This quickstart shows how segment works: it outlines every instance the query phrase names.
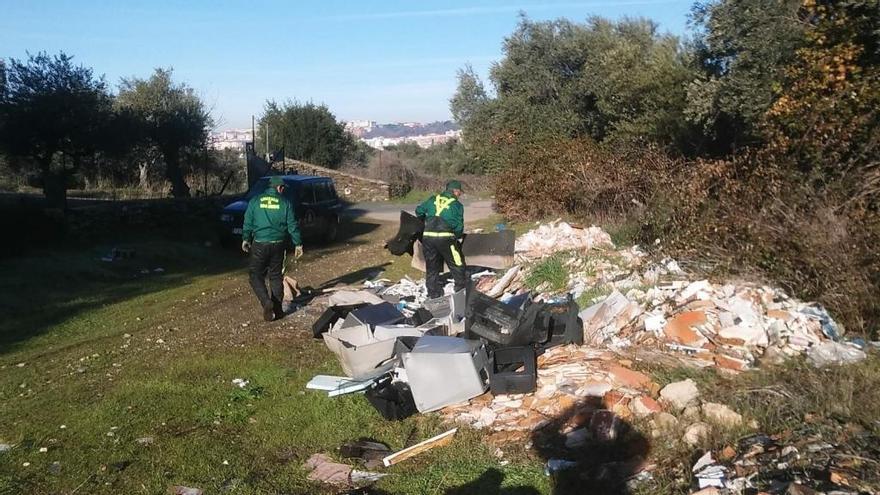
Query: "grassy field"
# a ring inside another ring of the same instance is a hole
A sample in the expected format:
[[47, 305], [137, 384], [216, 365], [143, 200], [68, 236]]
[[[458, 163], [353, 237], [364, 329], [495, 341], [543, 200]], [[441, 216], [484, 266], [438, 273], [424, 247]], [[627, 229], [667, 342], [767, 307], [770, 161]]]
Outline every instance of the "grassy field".
[[[331, 398], [304, 389], [305, 383], [317, 373], [339, 374], [340, 368], [321, 342], [311, 339], [308, 327], [317, 313], [307, 310], [274, 323], [261, 322], [245, 280], [244, 259], [236, 253], [187, 243], [134, 243], [126, 246], [137, 253], [133, 259], [108, 263], [98, 260], [110, 246], [79, 252], [42, 253], [1, 263], [4, 317], [0, 331], [3, 341], [0, 365], [0, 442], [14, 446], [0, 455], [0, 493], [163, 493], [172, 485], [196, 486], [215, 493], [295, 493], [334, 492], [308, 482], [300, 466], [313, 452], [333, 453], [344, 441], [367, 437], [387, 442], [395, 450], [448, 429], [433, 415], [416, 416], [400, 423], [384, 421], [361, 395]], [[470, 482], [491, 492], [499, 486], [530, 485], [549, 491], [540, 463], [522, 458], [503, 467], [477, 432], [463, 431], [450, 448], [437, 450], [394, 468], [379, 487], [391, 493], [438, 493]], [[306, 284], [318, 286], [348, 272], [355, 277], [383, 270], [394, 278], [410, 271], [405, 263], [390, 264], [373, 244], [391, 232], [381, 229], [363, 239], [324, 249], [308, 249], [305, 261], [290, 270]], [[238, 377], [249, 381], [244, 389], [230, 383]]]
[[[398, 449], [449, 429], [434, 415], [417, 415], [401, 422], [384, 421], [360, 394], [331, 398], [303, 387], [316, 373], [340, 374], [338, 364], [320, 340], [312, 340], [309, 327], [321, 308], [308, 307], [278, 322], [262, 323], [245, 278], [243, 255], [194, 242], [135, 241], [77, 251], [58, 250], [0, 262], [3, 317], [0, 326], [0, 440], [12, 448], [0, 454], [0, 494], [165, 493], [173, 485], [199, 487], [210, 493], [339, 493], [308, 481], [300, 465], [314, 453], [334, 454], [342, 442], [370, 437]], [[880, 402], [880, 363], [873, 358], [863, 365], [827, 372], [814, 371], [799, 363], [732, 378], [709, 372], [649, 368], [660, 384], [691, 375], [703, 389], [760, 423], [762, 431], [773, 433], [796, 427], [812, 414], [814, 431], [829, 437], [856, 427], [877, 433]], [[545, 455], [518, 445], [504, 446], [502, 458], [481, 432], [463, 428], [452, 443], [386, 470], [390, 474], [369, 493], [416, 494], [489, 494], [580, 493], [556, 488], [543, 471]], [[342, 243], [327, 247], [308, 246], [302, 262], [289, 265], [289, 272], [306, 286], [351, 283], [379, 275], [393, 279], [412, 272], [406, 258], [391, 258], [381, 248], [381, 241], [391, 235], [392, 228], [363, 222], [352, 227]], [[654, 482], [639, 487], [635, 493], [688, 493], [690, 452], [655, 440], [653, 450], [658, 466]], [[99, 259], [114, 246], [135, 250], [135, 258], [107, 263]], [[726, 445], [742, 432], [731, 431], [713, 438], [706, 446]], [[231, 382], [237, 377], [249, 381], [242, 389]]]

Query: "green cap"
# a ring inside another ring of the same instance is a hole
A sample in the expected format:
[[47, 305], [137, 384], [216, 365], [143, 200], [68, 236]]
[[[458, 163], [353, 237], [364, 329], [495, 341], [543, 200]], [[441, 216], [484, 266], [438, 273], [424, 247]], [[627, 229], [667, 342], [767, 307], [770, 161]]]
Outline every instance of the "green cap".
[[446, 190], [449, 191], [456, 189], [462, 190], [462, 185], [460, 181], [456, 180], [450, 180], [446, 185]]
[[280, 176], [271, 176], [269, 180], [269, 186], [275, 187], [278, 186], [283, 186], [286, 184]]

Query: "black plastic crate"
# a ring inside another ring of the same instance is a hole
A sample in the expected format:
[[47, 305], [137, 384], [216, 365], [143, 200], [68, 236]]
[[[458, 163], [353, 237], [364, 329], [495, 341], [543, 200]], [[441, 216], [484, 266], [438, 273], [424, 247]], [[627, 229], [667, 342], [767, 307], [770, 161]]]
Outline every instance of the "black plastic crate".
[[522, 308], [500, 302], [476, 290], [472, 290], [468, 296], [466, 320], [466, 331], [469, 336], [477, 336], [501, 345], [522, 345], [545, 342], [549, 338], [548, 329], [544, 326], [539, 324], [538, 318], [544, 305], [532, 302], [527, 298]]
[[536, 366], [536, 357], [534, 348], [530, 346], [518, 346], [514, 347], [504, 347], [495, 349], [492, 353], [489, 379], [492, 395], [530, 393], [535, 391], [537, 379]]

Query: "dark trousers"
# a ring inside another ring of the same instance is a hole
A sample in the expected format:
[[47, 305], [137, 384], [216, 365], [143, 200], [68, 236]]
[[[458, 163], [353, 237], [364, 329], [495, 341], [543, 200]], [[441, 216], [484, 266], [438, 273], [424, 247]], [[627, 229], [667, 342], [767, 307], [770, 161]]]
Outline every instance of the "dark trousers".
[[[276, 309], [280, 308], [283, 297], [283, 277], [282, 273], [285, 257], [285, 243], [281, 242], [273, 243], [266, 243], [254, 242], [251, 247], [250, 256], [249, 276], [250, 284], [262, 307], [270, 306]], [[268, 292], [265, 280], [268, 275], [271, 292], [271, 298]]]
[[466, 266], [459, 241], [452, 237], [426, 237], [422, 239], [423, 252], [426, 266], [426, 283], [429, 298], [435, 298], [443, 295], [443, 285], [440, 276], [444, 262], [452, 274], [456, 292], [466, 288]]

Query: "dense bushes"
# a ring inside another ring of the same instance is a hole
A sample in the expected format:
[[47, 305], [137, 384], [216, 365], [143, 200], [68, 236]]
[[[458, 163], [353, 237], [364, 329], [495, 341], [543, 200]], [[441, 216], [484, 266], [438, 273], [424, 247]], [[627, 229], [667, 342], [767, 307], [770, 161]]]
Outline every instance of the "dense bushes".
[[[792, 30], [784, 34], [791, 53], [773, 59], [786, 61], [784, 67], [762, 68], [765, 78], [752, 78], [750, 84], [772, 84], [753, 93], [771, 97], [769, 103], [740, 100], [738, 120], [756, 115], [742, 135], [753, 144], [725, 157], [672, 158], [668, 141], [651, 145], [649, 137], [595, 141], [588, 137], [559, 137], [526, 148], [516, 160], [507, 160], [496, 182], [498, 207], [509, 217], [526, 219], [567, 213], [600, 221], [629, 222], [641, 244], [657, 248], [710, 273], [738, 273], [769, 280], [806, 299], [825, 302], [850, 329], [876, 334], [880, 326], [880, 107], [880, 1], [858, 0], [845, 2], [806, 2], [794, 10], [806, 26], [797, 42], [791, 41]], [[704, 12], [735, 10], [734, 2], [719, 2]], [[725, 82], [741, 92], [748, 89], [741, 75]], [[717, 112], [732, 114], [733, 106]], [[751, 69], [742, 63], [739, 70]]]

